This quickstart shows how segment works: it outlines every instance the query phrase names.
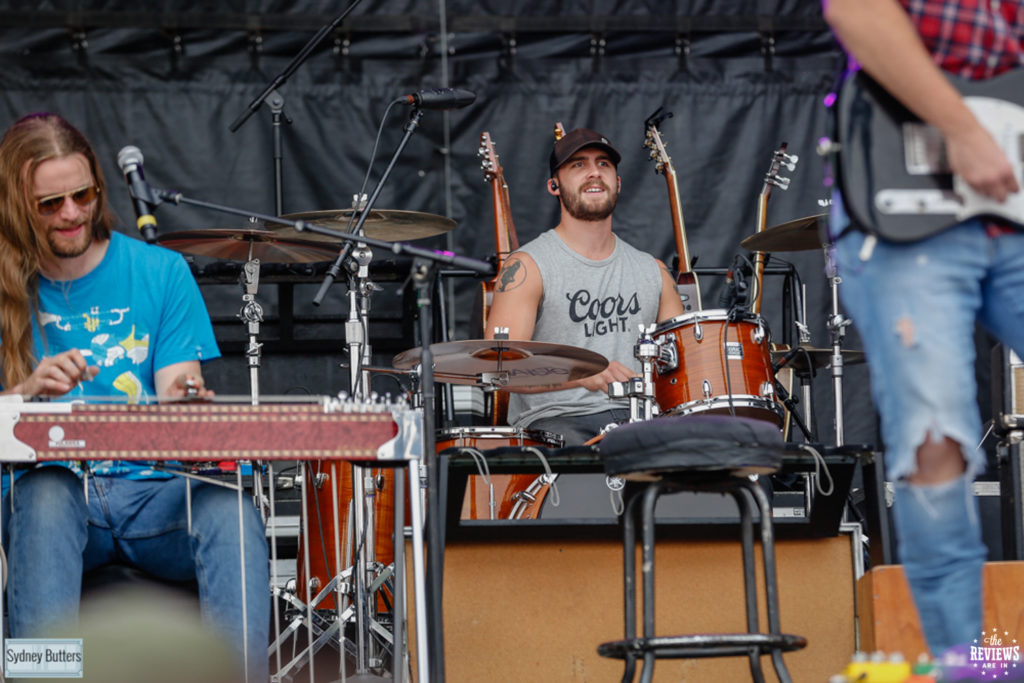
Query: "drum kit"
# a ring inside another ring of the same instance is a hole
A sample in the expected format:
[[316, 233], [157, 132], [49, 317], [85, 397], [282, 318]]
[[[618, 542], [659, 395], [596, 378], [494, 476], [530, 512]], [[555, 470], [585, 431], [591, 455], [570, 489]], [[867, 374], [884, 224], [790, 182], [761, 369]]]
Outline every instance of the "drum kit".
[[[846, 320], [839, 311], [835, 292], [840, 279], [830, 272], [834, 308], [828, 322], [832, 348], [775, 348], [765, 318], [747, 311], [719, 309], [692, 311], [641, 330], [634, 351], [644, 373], [634, 381], [610, 385], [609, 394], [630, 399], [630, 421], [656, 419], [658, 415], [731, 414], [768, 421], [781, 427], [795, 408], [775, 376], [784, 365], [803, 377], [825, 366], [832, 369], [836, 399], [836, 442], [842, 446], [842, 377], [844, 364], [864, 362], [863, 353], [841, 349]], [[378, 670], [398, 653], [382, 625], [391, 617], [395, 554], [392, 535], [397, 494], [392, 470], [373, 470], [340, 462], [303, 464], [301, 480], [309, 493], [303, 495], [301, 522], [305, 529], [300, 542], [295, 583], [286, 596], [298, 619], [310, 620], [310, 656], [326, 644], [357, 658], [356, 672]], [[368, 276], [372, 253], [360, 242], [349, 255], [351, 313], [346, 327], [352, 398], [367, 397], [371, 371], [408, 375], [414, 383], [428, 349], [436, 382], [474, 386], [490, 394], [501, 390], [559, 383], [598, 374], [608, 365], [604, 357], [586, 349], [539, 341], [496, 338], [441, 342], [409, 349], [395, 356], [389, 369], [372, 367], [368, 322], [369, 298], [375, 290]], [[159, 237], [161, 245], [191, 255], [243, 262], [241, 319], [250, 334], [247, 350], [253, 403], [258, 401], [262, 310], [257, 301], [260, 263], [301, 264], [332, 260], [343, 246], [338, 239], [267, 220], [250, 220], [245, 227], [170, 232]], [[486, 487], [470, 476], [462, 508], [463, 519], [537, 519], [552, 477], [530, 474], [491, 476]], [[436, 430], [436, 453], [453, 447], [484, 451], [508, 446], [558, 448], [564, 444], [560, 435], [495, 424], [442, 428]], [[410, 211], [370, 210], [360, 233], [373, 239], [396, 242], [428, 238], [451, 231], [456, 224], [448, 218]], [[821, 249], [820, 216], [810, 216], [767, 229], [741, 242], [745, 249], [764, 252]], [[334, 229], [349, 228], [359, 211], [352, 209], [289, 214], [283, 219], [309, 221]], [[347, 643], [346, 618], [356, 633], [356, 648]], [[274, 676], [283, 681], [299, 657]], [[807, 407], [811, 398], [805, 388], [803, 402]], [[414, 406], [423, 398], [413, 394]]]

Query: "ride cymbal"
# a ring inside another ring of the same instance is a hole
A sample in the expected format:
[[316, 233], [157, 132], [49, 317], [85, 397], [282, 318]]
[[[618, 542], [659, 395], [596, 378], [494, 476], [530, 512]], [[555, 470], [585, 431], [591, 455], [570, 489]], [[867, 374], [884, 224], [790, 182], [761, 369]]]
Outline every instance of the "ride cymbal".
[[793, 220], [773, 226], [746, 238], [741, 242], [741, 246], [751, 251], [771, 252], [776, 251], [796, 251], [821, 249], [824, 244], [821, 234], [822, 229], [827, 219], [827, 214], [819, 214]]
[[[591, 376], [604, 370], [608, 365], [608, 360], [600, 354], [581, 348], [544, 342], [513, 340], [485, 340], [481, 339], [437, 343], [429, 347], [433, 356], [435, 381], [447, 383], [504, 387], [522, 387], [561, 383]], [[420, 363], [423, 347], [416, 347], [396, 355], [392, 364], [399, 369], [408, 369]]]
[[[385, 241], [400, 242], [426, 238], [449, 232], [456, 227], [455, 221], [442, 216], [414, 211], [372, 209], [363, 224], [363, 233], [368, 237]], [[313, 222], [321, 226], [339, 231], [345, 231], [352, 219], [353, 209], [302, 212], [283, 215], [285, 219]], [[289, 226], [273, 223], [267, 223], [266, 228], [280, 234], [284, 238], [310, 241], [340, 243], [340, 239], [330, 236], [304, 231], [300, 232]]]
[[338, 250], [323, 243], [282, 238], [273, 232], [256, 228], [210, 229], [173, 232], [158, 236], [158, 244], [179, 252], [220, 259], [246, 262], [252, 258], [269, 263], [310, 263], [328, 261], [336, 256]]

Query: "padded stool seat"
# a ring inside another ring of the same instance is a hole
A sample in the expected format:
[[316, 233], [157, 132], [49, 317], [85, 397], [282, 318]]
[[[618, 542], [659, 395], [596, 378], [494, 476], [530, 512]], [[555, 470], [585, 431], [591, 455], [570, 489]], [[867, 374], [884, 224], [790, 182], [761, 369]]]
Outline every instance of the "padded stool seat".
[[[806, 638], [780, 632], [771, 512], [764, 492], [751, 475], [769, 474], [780, 469], [784, 444], [780, 430], [770, 423], [742, 417], [702, 414], [661, 418], [628, 424], [610, 431], [599, 445], [606, 473], [629, 480], [623, 519], [625, 638], [598, 646], [599, 655], [626, 660], [623, 681], [633, 681], [637, 659], [642, 661], [641, 681], [652, 681], [655, 659], [747, 656], [753, 681], [765, 681], [759, 658], [768, 653], [780, 682], [791, 681], [781, 653], [806, 647]], [[654, 620], [654, 548], [655, 508], [659, 496], [682, 491], [719, 492], [733, 496], [740, 510], [746, 625], [745, 633], [656, 636]], [[759, 512], [769, 633], [760, 632], [753, 537], [753, 508]], [[636, 635], [636, 516], [639, 503], [642, 532], [642, 600], [643, 636]]]

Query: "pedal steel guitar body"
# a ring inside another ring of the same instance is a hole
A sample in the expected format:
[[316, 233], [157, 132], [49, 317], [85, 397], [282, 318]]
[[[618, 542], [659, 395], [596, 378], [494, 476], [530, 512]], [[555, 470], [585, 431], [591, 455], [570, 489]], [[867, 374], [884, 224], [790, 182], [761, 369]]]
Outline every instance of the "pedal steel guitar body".
[[229, 401], [168, 403], [140, 405], [96, 403], [23, 402], [19, 396], [0, 401], [0, 462], [29, 463], [56, 460], [133, 460], [150, 461], [311, 460], [338, 459], [356, 461], [406, 460], [420, 457], [421, 413], [393, 404], [365, 404], [354, 401], [324, 398], [313, 402], [250, 404]]
[[[862, 71], [844, 81], [836, 106], [839, 181], [845, 206], [855, 223], [887, 240], [905, 242], [929, 237], [966, 219], [979, 216], [998, 217], [1024, 225], [1024, 192], [1018, 192], [1001, 203], [977, 193], [950, 170], [943, 140], [937, 129], [922, 122]], [[971, 81], [950, 77], [952, 83], [964, 97], [966, 104], [1005, 152], [1020, 183], [1024, 166], [1024, 69], [1018, 69], [985, 81]]]

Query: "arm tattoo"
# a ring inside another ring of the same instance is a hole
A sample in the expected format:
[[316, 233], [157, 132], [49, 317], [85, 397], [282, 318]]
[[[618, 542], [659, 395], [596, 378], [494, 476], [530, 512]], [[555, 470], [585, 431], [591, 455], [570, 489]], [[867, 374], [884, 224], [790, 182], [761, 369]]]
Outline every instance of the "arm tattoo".
[[522, 285], [526, 277], [526, 271], [523, 267], [523, 263], [518, 259], [512, 259], [503, 267], [499, 275], [496, 292], [505, 292], [510, 291]]

